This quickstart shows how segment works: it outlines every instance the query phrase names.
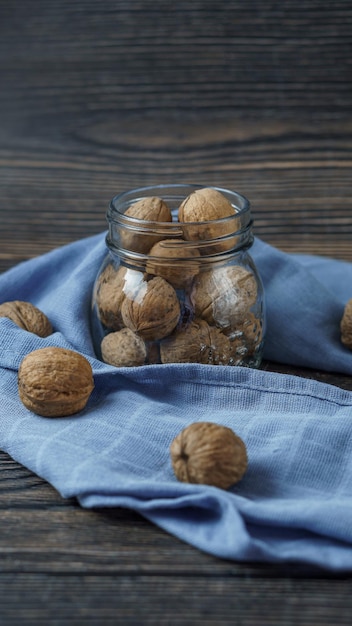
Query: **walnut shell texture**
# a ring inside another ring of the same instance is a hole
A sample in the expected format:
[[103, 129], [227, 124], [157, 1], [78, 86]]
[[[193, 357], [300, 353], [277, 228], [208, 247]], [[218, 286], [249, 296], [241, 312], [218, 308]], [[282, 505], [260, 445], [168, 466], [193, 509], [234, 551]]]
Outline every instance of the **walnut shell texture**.
[[235, 210], [231, 204], [222, 193], [212, 188], [205, 187], [191, 193], [180, 205], [178, 216], [180, 222], [199, 222], [217, 220], [234, 214]]
[[84, 408], [94, 387], [94, 380], [91, 366], [87, 359], [75, 351], [57, 347], [47, 347], [30, 352], [21, 362], [18, 373], [18, 391], [20, 399], [28, 409], [39, 415], [47, 417], [63, 417], [75, 414]]
[[127, 294], [133, 293], [143, 281], [143, 273], [132, 269], [121, 266], [116, 270], [112, 264], [108, 264], [99, 277], [96, 292], [96, 300], [99, 318], [106, 328], [113, 330], [120, 330], [124, 325], [122, 319], [121, 310], [122, 304]]
[[53, 331], [51, 323], [45, 314], [39, 309], [29, 302], [16, 300], [0, 304], [0, 317], [5, 317], [10, 319], [21, 328], [27, 331], [35, 334], [43, 338], [49, 336]]
[[197, 273], [199, 269], [199, 264], [196, 259], [199, 259], [200, 253], [196, 247], [186, 247], [180, 239], [171, 239], [162, 240], [156, 243], [151, 249], [148, 254], [150, 258], [146, 265], [146, 271], [151, 274], [160, 276], [166, 280], [176, 289], [182, 289], [188, 284]]
[[210, 327], [203, 319], [196, 319], [186, 326], [183, 327], [173, 333], [160, 344], [160, 355], [162, 363], [180, 363], [195, 362], [205, 364], [217, 365], [221, 364], [225, 365], [230, 363], [232, 358], [231, 349], [231, 343], [228, 337], [224, 335], [215, 327]]
[[113, 332], [105, 336], [102, 341], [101, 345], [102, 359], [107, 363], [119, 367], [126, 367], [139, 366], [144, 364], [146, 359], [147, 353], [146, 346], [144, 340], [131, 330], [127, 328], [124, 328], [119, 331]]
[[108, 328], [113, 330], [117, 330], [123, 326], [121, 315], [121, 305], [125, 296], [123, 289], [125, 280], [126, 268], [122, 267], [115, 269], [113, 265], [109, 264], [105, 268], [99, 277], [96, 292], [96, 301], [98, 309], [99, 320]]
[[183, 482], [212, 485], [223, 489], [227, 489], [241, 480], [247, 469], [248, 461], [246, 446], [240, 437], [233, 432], [230, 428], [210, 422], [194, 422], [180, 432], [171, 443], [170, 452], [172, 466], [177, 479]]
[[[180, 205], [178, 213], [178, 220], [184, 224], [189, 223], [189, 226], [183, 226], [183, 231], [185, 239], [189, 240], [206, 241], [219, 239], [217, 238], [234, 233], [239, 228], [240, 222], [236, 227], [233, 221], [221, 221], [225, 218], [235, 215], [235, 209], [222, 193], [212, 188], [204, 188], [194, 191]], [[224, 240], [223, 242], [214, 244], [214, 242], [208, 247], [199, 249], [206, 254], [220, 253], [229, 249], [234, 246], [233, 237], [228, 241]]]
[[249, 314], [251, 306], [255, 303], [257, 296], [257, 283], [253, 274], [242, 266], [233, 265], [220, 267], [209, 271], [199, 273], [196, 277], [192, 286], [191, 297], [196, 316], [205, 319], [209, 325], [215, 325], [227, 331], [235, 328], [246, 320]]
[[[133, 203], [125, 212], [125, 215], [133, 218], [150, 222], [172, 222], [172, 214], [170, 209], [164, 200], [158, 197], [147, 197]], [[141, 253], [146, 254], [153, 245], [158, 241], [163, 239], [164, 235], [153, 234], [152, 230], [140, 232], [131, 228], [126, 227], [120, 231], [120, 245], [125, 249]]]
[[263, 329], [261, 321], [255, 317], [254, 313], [250, 313], [248, 317], [243, 324], [239, 327], [239, 331], [241, 331], [243, 341], [247, 349], [248, 354], [253, 354], [262, 341], [263, 337]]
[[348, 348], [352, 350], [352, 297], [346, 304], [344, 310], [343, 316], [340, 323], [341, 336], [341, 340], [344, 345]]
[[122, 305], [121, 313], [124, 324], [133, 331], [137, 333], [145, 340], [155, 340], [160, 339], [170, 334], [174, 329], [179, 321], [180, 313], [180, 304], [174, 289], [167, 281], [160, 277], [154, 277], [150, 281], [146, 281], [141, 284], [134, 294], [127, 295]]

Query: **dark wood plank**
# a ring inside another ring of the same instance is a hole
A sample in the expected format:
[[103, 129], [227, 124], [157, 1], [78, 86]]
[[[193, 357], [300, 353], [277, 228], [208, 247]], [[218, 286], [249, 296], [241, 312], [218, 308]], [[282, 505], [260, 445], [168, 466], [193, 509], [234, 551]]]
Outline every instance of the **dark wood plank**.
[[[121, 624], [155, 624], [230, 625], [236, 624], [270, 626], [297, 624], [301, 626], [324, 625], [349, 626], [352, 605], [350, 581], [307, 581], [267, 580], [253, 581], [245, 579], [212, 578], [206, 595], [202, 578], [182, 576], [178, 577], [171, 573], [166, 576], [96, 576], [88, 574], [84, 576], [50, 576], [50, 582], [45, 575], [16, 575], [0, 574], [0, 615], [5, 624], [56, 624], [54, 626], [84, 624], [104, 625]], [[18, 600], [17, 606], [12, 603], [15, 596]]]
[[235, 577], [239, 576], [296, 577], [309, 574], [318, 577], [329, 577], [329, 573], [314, 567], [308, 568], [299, 564], [281, 565], [239, 563], [223, 560], [201, 552], [152, 524], [134, 511], [123, 509], [86, 510], [81, 508], [74, 499], [64, 499], [46, 482], [0, 451], [0, 511], [1, 521], [0, 548], [0, 572], [22, 573], [118, 575], [129, 574], [169, 575], [172, 561], [172, 574], [179, 576], [200, 575], [204, 578], [218, 576]]
[[[329, 111], [350, 118], [351, 91], [347, 78], [350, 72], [351, 30], [352, 17], [350, 4], [343, 0], [329, 4], [316, 0], [302, 0], [299, 5], [292, 0], [282, 3], [234, 2], [198, 0], [191, 3], [181, 0], [173, 6], [160, 0], [151, 3], [144, 1], [108, 0], [98, 5], [91, 0], [82, 0], [74, 5], [68, 0], [52, 3], [34, 0], [30, 5], [23, 0], [4, 0], [1, 4], [1, 45], [6, 54], [5, 89], [9, 83], [12, 90], [3, 92], [2, 98], [8, 100], [11, 95], [17, 96], [12, 109], [26, 97], [28, 106], [39, 104], [48, 114], [75, 113], [82, 115], [89, 111], [136, 111], [210, 109], [216, 114], [221, 110], [240, 117], [273, 117], [274, 111], [284, 118], [308, 114], [325, 118]], [[28, 83], [32, 86], [29, 99]]]
[[352, 94], [350, 71], [352, 8], [343, 0], [331, 5], [315, 0], [298, 3], [288, 0], [283, 5], [233, 2], [155, 3], [110, 0], [98, 6], [90, 0], [54, 3], [4, 1], [0, 8], [0, 54], [6, 61], [1, 68], [0, 125], [0, 270], [70, 241], [104, 230], [106, 206], [114, 193], [145, 184], [188, 181], [236, 188], [252, 200], [256, 234], [281, 249], [352, 259], [351, 180], [351, 118]]
[[7, 624], [82, 623], [101, 624], [132, 623], [171, 624], [204, 623], [209, 624], [258, 623], [273, 626], [277, 624], [349, 624], [351, 605], [351, 579], [347, 576], [332, 577], [321, 571], [305, 570], [300, 567], [245, 564], [224, 561], [202, 553], [163, 532], [134, 513], [123, 509], [88, 511], [80, 509], [73, 500], [64, 500], [46, 483], [9, 459], [3, 452], [0, 456], [0, 492], [2, 531], [0, 538], [0, 619]]

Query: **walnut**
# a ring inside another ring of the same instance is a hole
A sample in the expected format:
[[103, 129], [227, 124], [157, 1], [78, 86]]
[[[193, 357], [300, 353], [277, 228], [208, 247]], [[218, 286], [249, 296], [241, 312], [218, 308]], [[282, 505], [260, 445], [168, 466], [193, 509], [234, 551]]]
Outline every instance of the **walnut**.
[[121, 266], [116, 270], [112, 264], [108, 264], [100, 275], [96, 289], [96, 300], [99, 319], [106, 328], [113, 330], [119, 330], [124, 326], [121, 314], [121, 307], [127, 293], [131, 293], [143, 280], [143, 273], [132, 269]]
[[195, 362], [204, 364], [223, 365], [231, 363], [231, 343], [228, 337], [215, 327], [210, 327], [203, 319], [196, 319], [189, 324], [177, 330], [160, 343], [160, 357], [162, 363], [180, 363]]
[[43, 338], [49, 336], [53, 331], [52, 326], [49, 320], [43, 312], [32, 304], [28, 302], [15, 300], [15, 301], [4, 302], [0, 306], [0, 317], [5, 317], [10, 319], [21, 328], [27, 331], [35, 334]]
[[228, 332], [224, 331], [230, 339], [230, 349], [234, 360], [238, 362], [245, 357], [253, 355], [263, 339], [263, 330], [261, 321], [257, 319], [253, 313], [249, 312], [247, 318], [240, 324]]
[[[183, 289], [197, 273], [199, 270], [199, 264], [196, 259], [200, 257], [200, 252], [193, 246], [187, 246], [183, 240], [177, 239], [165, 239], [156, 243], [148, 253], [149, 259], [146, 265], [146, 271], [151, 274], [161, 276], [171, 284], [176, 289]], [[159, 257], [157, 260], [151, 257]]]
[[[172, 213], [165, 201], [157, 197], [147, 197], [133, 203], [125, 212], [125, 215], [142, 221], [162, 223], [163, 222], [172, 222]], [[120, 235], [120, 246], [128, 250], [146, 254], [153, 245], [158, 241], [165, 237], [154, 232], [150, 224], [147, 228], [143, 228], [143, 224], [137, 225], [134, 229], [132, 224], [127, 226], [121, 226]]]
[[131, 330], [128, 328], [123, 328], [123, 329], [106, 335], [102, 341], [101, 345], [102, 359], [107, 363], [119, 367], [124, 367], [139, 366], [144, 364], [146, 359], [147, 353], [146, 346], [144, 340]]
[[148, 281], [144, 281], [134, 293], [127, 294], [122, 305], [121, 312], [123, 321], [126, 326], [141, 336], [144, 340], [155, 340], [163, 338], [172, 332], [177, 325], [180, 315], [180, 305], [174, 288], [166, 281], [160, 277], [155, 277]]
[[340, 323], [341, 339], [342, 342], [347, 348], [352, 349], [352, 297], [347, 303], [344, 309], [344, 313]]
[[[178, 213], [178, 220], [184, 224], [191, 223], [183, 227], [184, 237], [188, 240], [195, 240], [199, 241], [216, 239], [232, 233], [240, 228], [240, 220], [236, 226], [232, 220], [223, 220], [226, 218], [235, 215], [236, 211], [232, 205], [222, 193], [212, 188], [203, 188], [193, 192], [181, 203]], [[232, 240], [219, 243], [199, 249], [206, 254], [222, 252], [231, 248], [234, 244]]]
[[248, 316], [250, 307], [255, 303], [257, 296], [257, 283], [253, 274], [243, 267], [238, 265], [219, 267], [211, 270], [199, 273], [195, 278], [191, 289], [190, 298], [195, 310], [195, 315], [204, 319], [211, 325], [215, 325], [226, 331], [231, 331], [244, 322]]
[[94, 387], [94, 383], [91, 365], [86, 358], [74, 351], [57, 347], [47, 347], [30, 352], [21, 362], [18, 373], [18, 391], [20, 399], [28, 409], [39, 415], [47, 417], [62, 417], [74, 414], [82, 410], [85, 406]]
[[170, 451], [172, 466], [177, 479], [183, 482], [212, 485], [226, 490], [232, 485], [240, 481], [246, 471], [248, 462], [246, 447], [241, 438], [233, 432], [230, 428], [210, 422], [198, 422], [191, 424], [179, 433], [171, 443]]
[[182, 203], [179, 208], [178, 218], [180, 222], [200, 222], [220, 219], [228, 216], [234, 214], [235, 210], [231, 204], [222, 193], [212, 188], [205, 188], [207, 187], [193, 191]]

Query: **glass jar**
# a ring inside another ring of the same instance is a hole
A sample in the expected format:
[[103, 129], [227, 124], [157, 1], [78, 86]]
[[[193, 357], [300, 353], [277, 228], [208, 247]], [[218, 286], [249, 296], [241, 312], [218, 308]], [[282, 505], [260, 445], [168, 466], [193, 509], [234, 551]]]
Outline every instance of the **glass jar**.
[[170, 363], [198, 363], [202, 364], [259, 367], [262, 358], [265, 324], [263, 287], [254, 263], [248, 251], [253, 241], [250, 205], [247, 199], [237, 192], [219, 188], [194, 185], [173, 184], [145, 187], [121, 193], [112, 199], [107, 213], [108, 229], [106, 240], [108, 251], [94, 285], [92, 300], [92, 331], [94, 346], [98, 358], [117, 367]]

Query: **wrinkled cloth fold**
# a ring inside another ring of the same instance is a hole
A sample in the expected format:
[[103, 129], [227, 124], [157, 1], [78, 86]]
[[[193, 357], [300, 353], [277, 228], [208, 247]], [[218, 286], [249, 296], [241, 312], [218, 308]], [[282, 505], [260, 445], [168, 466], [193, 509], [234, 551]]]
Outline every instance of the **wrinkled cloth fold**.
[[[129, 507], [184, 541], [218, 557], [242, 561], [301, 562], [337, 571], [352, 570], [352, 393], [330, 385], [299, 377], [246, 368], [187, 364], [153, 365], [134, 368], [115, 368], [98, 360], [94, 354], [89, 321], [92, 286], [106, 252], [104, 232], [20, 264], [0, 277], [1, 301], [28, 300], [40, 308], [51, 320], [55, 333], [44, 339], [22, 330], [8, 319], [0, 317], [0, 448], [53, 485], [63, 497], [75, 497], [83, 507]], [[262, 278], [266, 294], [267, 332], [264, 358], [287, 364], [321, 369], [352, 375], [352, 352], [341, 344], [339, 326], [345, 304], [352, 296], [352, 263], [310, 256], [288, 255], [256, 238], [251, 252]], [[73, 417], [53, 419], [36, 416], [23, 406], [17, 394], [17, 371], [22, 358], [32, 350], [53, 345], [75, 349], [91, 361], [96, 385], [85, 410]], [[178, 483], [172, 471], [168, 449], [172, 440], [188, 423], [206, 420], [229, 426], [246, 442], [249, 467], [242, 481], [227, 491], [204, 485]]]

